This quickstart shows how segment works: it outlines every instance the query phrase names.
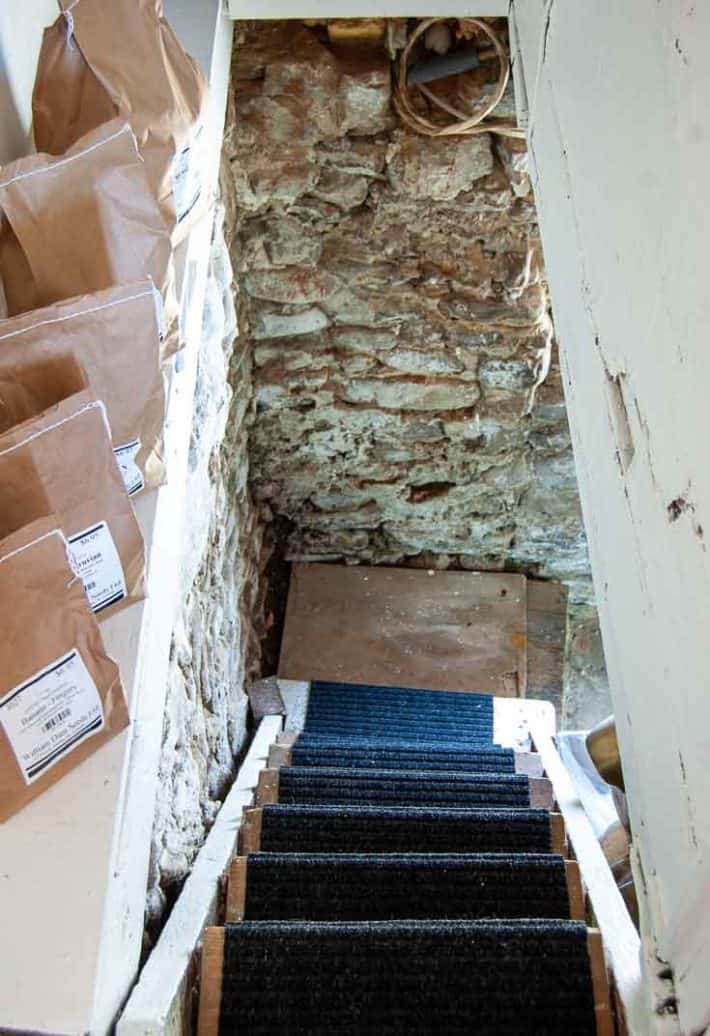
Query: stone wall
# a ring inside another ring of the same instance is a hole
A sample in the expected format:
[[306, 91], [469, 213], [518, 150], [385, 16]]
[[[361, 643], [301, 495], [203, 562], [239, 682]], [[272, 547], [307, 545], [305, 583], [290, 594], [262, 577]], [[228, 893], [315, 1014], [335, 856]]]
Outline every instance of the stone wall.
[[[251, 442], [251, 479], [257, 499], [290, 522], [289, 559], [399, 564], [412, 560], [442, 567], [521, 571], [564, 581], [570, 588], [572, 648], [578, 608], [587, 624], [595, 615], [588, 560], [560, 374], [557, 363], [535, 211], [522, 143], [499, 137], [431, 139], [410, 133], [393, 114], [389, 57], [383, 48], [335, 53], [324, 32], [287, 22], [238, 27], [233, 70], [236, 115], [225, 146], [232, 172], [237, 233], [232, 254], [244, 299], [244, 329], [254, 343], [257, 414]], [[571, 685], [588, 665], [577, 657], [567, 659]]]
[[183, 603], [173, 637], [157, 805], [154, 826], [147, 913], [149, 926], [158, 927], [173, 894], [187, 875], [235, 772], [235, 763], [247, 733], [247, 701], [243, 688], [248, 668], [256, 668], [259, 650], [261, 524], [251, 502], [248, 486], [248, 433], [252, 418], [251, 350], [248, 341], [237, 337], [231, 266], [222, 228], [223, 212], [215, 229], [205, 307], [189, 459], [187, 498], [200, 504], [188, 507], [181, 563], [181, 591]]

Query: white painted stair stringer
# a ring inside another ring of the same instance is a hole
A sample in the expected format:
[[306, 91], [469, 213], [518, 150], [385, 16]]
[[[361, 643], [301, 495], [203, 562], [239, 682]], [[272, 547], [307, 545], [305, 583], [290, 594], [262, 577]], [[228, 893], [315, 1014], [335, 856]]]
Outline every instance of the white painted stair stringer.
[[155, 947], [149, 957], [116, 1027], [116, 1036], [181, 1036], [190, 1031], [192, 981], [195, 975], [195, 956], [205, 927], [218, 923], [221, 883], [236, 852], [243, 809], [252, 805], [260, 771], [266, 766], [269, 748], [283, 728], [282, 716], [267, 716], [262, 720], [234, 783], [222, 806]]

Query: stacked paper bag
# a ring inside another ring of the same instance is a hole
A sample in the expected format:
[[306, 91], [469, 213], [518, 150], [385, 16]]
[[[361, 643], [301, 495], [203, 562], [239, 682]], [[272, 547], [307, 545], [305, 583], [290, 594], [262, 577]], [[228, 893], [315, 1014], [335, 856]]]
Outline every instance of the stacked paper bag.
[[113, 452], [105, 407], [85, 390], [0, 435], [0, 484], [3, 488], [4, 506], [0, 515], [0, 538], [6, 537], [50, 512], [57, 515], [61, 529], [68, 541], [76, 572], [81, 577], [92, 609], [104, 617], [144, 597], [144, 544], [138, 524]]
[[55, 516], [31, 523], [0, 543], [0, 600], [14, 602], [3, 616], [4, 635], [0, 643], [0, 722], [5, 739], [0, 745], [0, 821], [8, 818], [129, 724], [126, 701], [117, 666], [106, 654], [97, 622], [73, 568], [69, 547]]
[[149, 276], [163, 297], [168, 327], [164, 353], [175, 352], [179, 344], [173, 261], [169, 233], [150, 188], [132, 130], [126, 121], [115, 120], [84, 136], [60, 158], [38, 153], [9, 164], [0, 171], [0, 278], [3, 287], [5, 316], [12, 316], [75, 296], [94, 292]]
[[84, 386], [74, 375], [73, 388], [67, 391], [69, 364], [80, 368], [90, 392], [105, 405], [115, 453], [130, 496], [159, 486], [166, 480], [163, 453], [165, 401], [164, 374], [160, 364], [161, 310], [160, 298], [150, 281], [143, 280], [68, 300], [0, 322], [0, 434], [19, 423], [37, 415]]
[[5, 633], [0, 642], [0, 821], [4, 821], [128, 725], [128, 709], [117, 666], [106, 654], [99, 623], [145, 597], [145, 548], [131, 500], [165, 483], [164, 425], [174, 355], [181, 346], [172, 249], [209, 207], [204, 184], [207, 99], [204, 78], [165, 22], [159, 0], [60, 0], [58, 21], [45, 31], [33, 99], [37, 153], [0, 168], [0, 601]]
[[60, 0], [61, 16], [45, 31], [33, 97], [34, 133], [37, 150], [61, 155], [80, 138], [116, 115], [130, 122], [146, 167], [148, 181], [176, 243], [182, 239], [203, 212], [207, 201], [203, 181], [206, 143], [207, 91], [205, 78], [193, 60], [187, 55], [162, 15], [162, 0]]

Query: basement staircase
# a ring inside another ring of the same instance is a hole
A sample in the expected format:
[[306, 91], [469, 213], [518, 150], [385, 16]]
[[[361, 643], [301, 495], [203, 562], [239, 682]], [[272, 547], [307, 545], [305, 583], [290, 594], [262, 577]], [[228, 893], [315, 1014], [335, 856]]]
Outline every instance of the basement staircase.
[[240, 854], [230, 868], [225, 927], [207, 929], [204, 939], [198, 1036], [280, 1036], [380, 1034], [533, 1034], [541, 1036], [613, 1036], [614, 1026], [600, 935], [585, 924], [585, 900], [577, 864], [569, 858], [563, 818], [554, 811], [554, 795], [537, 755], [495, 744], [495, 700], [488, 695], [316, 682], [311, 685], [304, 729], [297, 735], [281, 735], [259, 780], [256, 807], [245, 811]]

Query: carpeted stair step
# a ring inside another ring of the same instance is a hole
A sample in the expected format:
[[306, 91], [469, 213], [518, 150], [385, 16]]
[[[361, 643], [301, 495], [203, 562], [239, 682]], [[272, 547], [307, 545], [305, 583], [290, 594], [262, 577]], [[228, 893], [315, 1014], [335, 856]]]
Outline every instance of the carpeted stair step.
[[324, 853], [514, 853], [566, 853], [566, 841], [562, 817], [543, 809], [441, 809], [416, 807], [316, 806], [288, 806], [277, 804], [244, 811], [241, 850], [243, 855], [254, 851]]
[[311, 685], [304, 729], [310, 733], [350, 733], [362, 736], [376, 735], [382, 731], [400, 734], [416, 732], [417, 739], [421, 740], [422, 732], [428, 731], [432, 739], [438, 741], [447, 738], [493, 740], [493, 698], [485, 695], [422, 691], [400, 688], [375, 688], [367, 686], [315, 682]]
[[[451, 772], [511, 772], [525, 774], [532, 777], [544, 776], [542, 760], [537, 753], [500, 747], [489, 744], [466, 746], [389, 741], [355, 743], [342, 739], [304, 742], [302, 738], [286, 735], [270, 748], [268, 766], [278, 768], [285, 765], [335, 765], [340, 767], [435, 770], [447, 770]], [[299, 750], [294, 759], [294, 750], [297, 745]]]
[[378, 706], [385, 705], [389, 708], [413, 708], [419, 711], [432, 710], [440, 713], [451, 711], [461, 715], [487, 716], [492, 722], [494, 710], [493, 696], [485, 694], [431, 690], [397, 687], [389, 687], [321, 681], [313, 681], [310, 686], [309, 708], [341, 706], [348, 707], [355, 702], [359, 708], [371, 704]]
[[[587, 929], [584, 924], [566, 921], [410, 921], [354, 923], [246, 922], [208, 931], [203, 960], [200, 1036], [231, 1036], [243, 1031], [251, 1036], [364, 1036], [428, 1036], [432, 1034], [491, 1036], [530, 1034], [541, 1036], [596, 1036], [595, 999]], [[220, 1022], [211, 1032], [208, 1025], [214, 1011]]]
[[414, 706], [389, 707], [386, 703], [371, 703], [367, 705], [354, 701], [346, 706], [309, 706], [307, 712], [307, 725], [324, 721], [332, 722], [358, 719], [372, 721], [379, 720], [384, 717], [394, 723], [420, 721], [433, 724], [437, 722], [447, 726], [461, 724], [470, 728], [479, 728], [487, 734], [492, 734], [492, 716], [477, 712], [468, 713], [451, 709], [444, 710], [431, 708], [425, 709]]
[[407, 725], [396, 725], [387, 720], [377, 724], [353, 724], [346, 726], [342, 724], [320, 725], [315, 728], [309, 726], [305, 730], [305, 735], [310, 739], [313, 735], [321, 740], [330, 740], [334, 738], [352, 738], [353, 740], [370, 742], [395, 739], [413, 742], [454, 745], [459, 747], [490, 746], [493, 742], [490, 736], [483, 736], [475, 730], [471, 731], [458, 726], [446, 729], [437, 728], [418, 723]]
[[452, 694], [441, 692], [408, 691], [404, 690], [364, 692], [356, 687], [345, 687], [341, 690], [320, 690], [318, 684], [312, 684], [308, 695], [307, 715], [362, 714], [386, 712], [394, 716], [412, 716], [416, 714], [428, 717], [459, 718], [467, 722], [492, 725], [494, 718], [494, 707], [492, 698], [480, 695]]
[[432, 919], [571, 918], [584, 920], [583, 901], [577, 865], [556, 854], [342, 854], [258, 853], [236, 859], [231, 866], [227, 900], [227, 921], [258, 920], [360, 921], [371, 920]]
[[443, 771], [385, 770], [362, 770], [353, 768], [284, 766], [279, 770], [262, 770], [257, 793], [257, 804], [276, 802], [293, 805], [306, 804], [337, 804], [437, 806], [448, 808], [502, 807], [526, 808], [532, 805], [551, 809], [553, 803], [550, 783], [543, 779], [535, 779], [519, 774], [466, 773]]
[[354, 720], [346, 724], [339, 722], [310, 724], [305, 728], [308, 733], [313, 732], [330, 737], [351, 735], [362, 738], [387, 738], [396, 737], [404, 740], [423, 741], [437, 743], [453, 743], [465, 745], [475, 742], [487, 744], [493, 744], [491, 737], [481, 735], [476, 729], [466, 727], [460, 724], [446, 726], [430, 724], [424, 721], [413, 721], [406, 723], [384, 719], [380, 721], [366, 721]]
[[428, 741], [422, 738], [412, 739], [408, 737], [385, 732], [378, 735], [367, 735], [332, 733], [314, 733], [305, 731], [299, 734], [285, 734], [280, 736], [281, 743], [298, 743], [308, 747], [319, 747], [336, 742], [341, 745], [354, 748], [385, 747], [394, 744], [419, 750], [447, 750], [464, 751], [468, 750], [485, 751], [500, 747], [488, 739], [468, 738], [460, 742], [456, 741], [452, 742], [436, 740]]
[[290, 751], [291, 764], [298, 767], [319, 767], [335, 765], [341, 768], [414, 770], [440, 770], [476, 773], [516, 773], [516, 753], [511, 749], [494, 747], [471, 749], [446, 746], [419, 746], [415, 743], [394, 741], [387, 744], [354, 747], [337, 739], [317, 745], [311, 745], [297, 741]]
[[441, 702], [433, 702], [427, 705], [422, 702], [400, 701], [374, 698], [364, 699], [355, 694], [350, 695], [344, 700], [328, 700], [313, 698], [312, 690], [307, 708], [306, 715], [308, 721], [316, 721], [320, 719], [375, 718], [385, 715], [393, 720], [411, 720], [419, 718], [430, 721], [439, 720], [450, 723], [459, 722], [492, 732], [494, 715], [492, 707], [488, 709], [457, 707]]

